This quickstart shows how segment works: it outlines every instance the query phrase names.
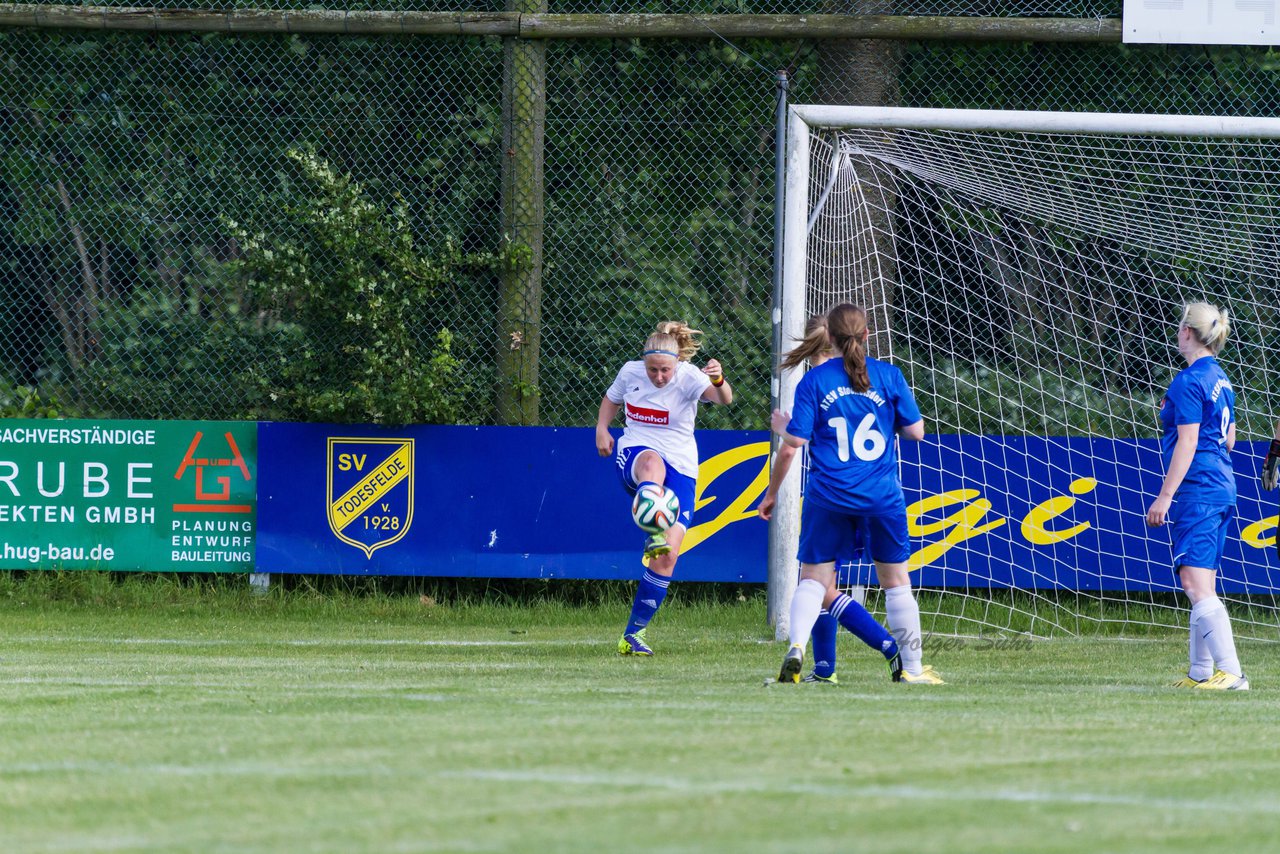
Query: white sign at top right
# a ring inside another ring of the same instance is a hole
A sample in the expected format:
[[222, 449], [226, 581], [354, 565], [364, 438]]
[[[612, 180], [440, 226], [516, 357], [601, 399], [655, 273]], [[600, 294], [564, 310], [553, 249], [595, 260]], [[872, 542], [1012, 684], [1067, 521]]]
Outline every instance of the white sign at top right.
[[1280, 44], [1280, 27], [1277, 23], [1277, 10], [1280, 0], [1124, 0], [1122, 25], [1124, 43], [1271, 45]]

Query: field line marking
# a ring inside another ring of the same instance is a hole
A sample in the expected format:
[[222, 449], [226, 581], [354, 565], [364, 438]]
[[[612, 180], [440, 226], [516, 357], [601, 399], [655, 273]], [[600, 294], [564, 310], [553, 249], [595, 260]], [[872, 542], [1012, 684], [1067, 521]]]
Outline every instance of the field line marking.
[[231, 762], [223, 764], [166, 764], [81, 761], [0, 765], [0, 776], [63, 773], [141, 774], [187, 777], [195, 776], [332, 777], [346, 778], [372, 775], [615, 788], [620, 789], [649, 789], [679, 793], [753, 794], [766, 793], [848, 798], [877, 798], [949, 801], [1089, 805], [1270, 815], [1280, 814], [1280, 803], [1249, 804], [1198, 799], [1161, 798], [1082, 792], [998, 789], [990, 790], [932, 788], [912, 785], [830, 785], [806, 783], [730, 782], [654, 776], [626, 777], [603, 774], [535, 771], [483, 770], [444, 772], [371, 766], [337, 768], [330, 766], [290, 766], [275, 762]]
[[372, 639], [337, 638], [329, 639], [288, 639], [264, 637], [234, 639], [168, 638], [125, 638], [109, 636], [83, 636], [62, 635], [58, 636], [32, 636], [4, 638], [7, 643], [46, 645], [53, 643], [80, 643], [99, 644], [108, 643], [144, 646], [148, 645], [199, 646], [209, 647], [266, 645], [304, 647], [325, 646], [415, 646], [466, 647], [501, 647], [609, 645], [607, 641], [582, 639], [477, 640], [392, 638]]
[[1185, 809], [1202, 811], [1273, 815], [1280, 814], [1280, 803], [1246, 804], [1198, 799], [1153, 798], [1131, 795], [1113, 795], [1083, 792], [1059, 792], [1039, 790], [1011, 790], [939, 789], [910, 785], [852, 785], [848, 786], [799, 783], [723, 782], [646, 776], [622, 778], [610, 775], [519, 771], [475, 771], [443, 772], [444, 777], [510, 782], [612, 787], [617, 788], [650, 788], [676, 792], [713, 792], [719, 794], [742, 794], [775, 792], [783, 794], [830, 796], [843, 798], [872, 797], [949, 801], [1068, 804], [1135, 807], [1150, 809]]

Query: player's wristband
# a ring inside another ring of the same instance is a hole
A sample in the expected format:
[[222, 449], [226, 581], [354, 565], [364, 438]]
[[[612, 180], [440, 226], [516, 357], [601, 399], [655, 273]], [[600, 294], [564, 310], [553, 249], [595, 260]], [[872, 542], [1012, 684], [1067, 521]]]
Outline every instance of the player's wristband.
[[725, 381], [725, 377], [721, 375], [713, 378], [711, 380], [712, 385], [718, 388], [723, 385]]
[[1270, 446], [1267, 456], [1268, 461], [1269, 459], [1280, 457], [1280, 439], [1273, 439]]

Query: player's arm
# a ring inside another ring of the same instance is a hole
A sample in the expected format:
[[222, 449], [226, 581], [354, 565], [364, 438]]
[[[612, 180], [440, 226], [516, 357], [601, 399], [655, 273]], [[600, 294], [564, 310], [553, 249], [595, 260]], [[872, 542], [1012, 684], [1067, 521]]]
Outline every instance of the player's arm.
[[758, 513], [761, 519], [767, 520], [771, 518], [773, 509], [776, 504], [778, 492], [782, 482], [788, 474], [791, 464], [799, 449], [783, 442], [779, 444], [778, 448], [774, 455], [774, 459], [767, 490], [758, 507]]
[[1264, 461], [1261, 473], [1261, 479], [1262, 487], [1267, 490], [1275, 489], [1280, 479], [1280, 421], [1278, 421], [1273, 439]]
[[924, 420], [914, 396], [900, 369], [896, 369], [891, 375], [896, 382], [897, 388], [895, 399], [895, 422], [899, 425], [896, 431], [899, 436], [909, 440], [920, 441], [924, 438], [925, 432]]
[[771, 430], [781, 438], [784, 444], [797, 449], [804, 446], [808, 440], [794, 436], [788, 433], [786, 429], [792, 419], [790, 414], [781, 410], [774, 410], [771, 416]]
[[1195, 423], [1177, 425], [1178, 438], [1159, 494], [1149, 507], [1147, 515], [1147, 525], [1154, 527], [1164, 525], [1173, 497], [1190, 467], [1198, 444], [1200, 424]]
[[702, 400], [723, 405], [730, 405], [733, 400], [733, 391], [732, 387], [725, 378], [721, 364], [715, 359], [711, 359], [701, 370], [711, 379], [712, 385], [706, 388], [701, 396]]
[[923, 440], [925, 433], [924, 421], [922, 419], [911, 424], [905, 425], [899, 428], [898, 432], [900, 436], [908, 440], [919, 441]]
[[622, 404], [613, 402], [606, 395], [601, 402], [596, 427], [596, 446], [599, 455], [603, 457], [610, 456], [613, 452], [614, 440], [609, 431], [609, 427], [618, 414]]

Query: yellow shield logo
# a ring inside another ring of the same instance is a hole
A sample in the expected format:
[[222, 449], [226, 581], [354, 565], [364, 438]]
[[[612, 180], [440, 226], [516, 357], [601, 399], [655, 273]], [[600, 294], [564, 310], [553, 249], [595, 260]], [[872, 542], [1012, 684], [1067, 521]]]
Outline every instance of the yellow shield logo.
[[328, 441], [326, 502], [329, 527], [339, 540], [362, 550], [369, 559], [375, 550], [392, 544], [404, 537], [412, 522], [414, 499], [414, 439], [349, 438], [330, 437]]

